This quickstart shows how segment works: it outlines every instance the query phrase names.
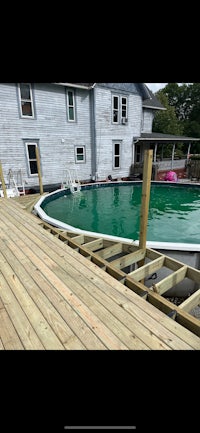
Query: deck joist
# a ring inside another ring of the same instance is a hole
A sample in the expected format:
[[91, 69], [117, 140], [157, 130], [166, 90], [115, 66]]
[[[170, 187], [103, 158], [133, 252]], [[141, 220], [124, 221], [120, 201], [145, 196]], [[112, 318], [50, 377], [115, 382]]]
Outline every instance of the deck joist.
[[[148, 267], [144, 268], [145, 273], [153, 270], [167, 260], [180, 281], [189, 271], [190, 277], [198, 280], [200, 272], [188, 267], [184, 268], [181, 264], [157, 254], [152, 250], [143, 250], [100, 239], [94, 239], [78, 236], [71, 233], [65, 233], [44, 223], [36, 216], [27, 212], [26, 208], [14, 199], [1, 198], [0, 203], [0, 349], [67, 350], [106, 350], [200, 350], [199, 321], [188, 313], [190, 307], [186, 304], [186, 310], [176, 308], [159, 293], [160, 287], [168, 287], [171, 283], [170, 279], [155, 290], [147, 289], [141, 281], [144, 276], [142, 268], [134, 270], [128, 275], [123, 268], [148, 256]], [[196, 301], [197, 295], [192, 301], [192, 306]]]

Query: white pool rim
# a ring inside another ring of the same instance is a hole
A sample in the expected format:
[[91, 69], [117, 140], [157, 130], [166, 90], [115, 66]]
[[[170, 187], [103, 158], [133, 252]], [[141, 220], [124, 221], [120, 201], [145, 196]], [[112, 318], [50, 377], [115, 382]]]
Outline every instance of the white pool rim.
[[[119, 237], [102, 233], [84, 230], [80, 229], [53, 218], [47, 215], [41, 207], [41, 205], [46, 198], [52, 195], [59, 193], [63, 190], [67, 190], [65, 188], [61, 188], [56, 190], [41, 197], [34, 206], [34, 210], [37, 215], [45, 222], [49, 223], [49, 224], [65, 231], [69, 231], [78, 234], [82, 234], [86, 235], [105, 239], [134, 245], [139, 246], [139, 240], [132, 240], [128, 238]], [[146, 247], [157, 250], [170, 250], [183, 251], [200, 252], [200, 244], [170, 242], [146, 241]], [[82, 187], [87, 186], [85, 185], [81, 185]]]

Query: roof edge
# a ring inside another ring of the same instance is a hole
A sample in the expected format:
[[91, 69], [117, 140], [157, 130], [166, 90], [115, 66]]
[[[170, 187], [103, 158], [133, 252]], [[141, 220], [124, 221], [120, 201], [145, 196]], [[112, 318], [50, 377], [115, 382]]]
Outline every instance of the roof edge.
[[96, 83], [93, 83], [93, 84], [89, 86], [81, 84], [71, 83], [51, 83], [53, 84], [62, 86], [67, 87], [73, 87], [83, 89], [90, 90], [95, 87]]

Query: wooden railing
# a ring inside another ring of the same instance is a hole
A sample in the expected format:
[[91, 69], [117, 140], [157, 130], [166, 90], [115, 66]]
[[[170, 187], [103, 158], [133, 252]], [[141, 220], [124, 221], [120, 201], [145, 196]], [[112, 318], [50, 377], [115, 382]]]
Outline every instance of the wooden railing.
[[195, 160], [191, 159], [190, 158], [188, 165], [188, 177], [192, 179], [193, 178], [197, 178], [198, 181], [200, 178], [200, 159]]

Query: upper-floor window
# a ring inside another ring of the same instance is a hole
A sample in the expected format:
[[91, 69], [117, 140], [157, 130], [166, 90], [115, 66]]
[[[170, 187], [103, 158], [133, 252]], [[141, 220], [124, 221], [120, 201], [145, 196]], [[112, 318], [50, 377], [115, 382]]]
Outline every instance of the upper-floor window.
[[113, 95], [112, 100], [112, 122], [115, 123], [126, 123], [128, 119], [127, 116], [127, 97], [123, 96], [121, 96]]
[[74, 91], [72, 90], [68, 90], [67, 93], [67, 107], [68, 121], [75, 121], [75, 102]]
[[121, 97], [121, 118], [123, 118], [127, 119], [127, 97]]
[[31, 84], [24, 83], [20, 83], [18, 86], [19, 91], [20, 107], [21, 116], [23, 117], [34, 118], [34, 113], [33, 100], [32, 89]]
[[112, 119], [113, 123], [119, 123], [119, 97], [117, 96], [113, 96], [113, 106], [112, 111], [113, 109]]

